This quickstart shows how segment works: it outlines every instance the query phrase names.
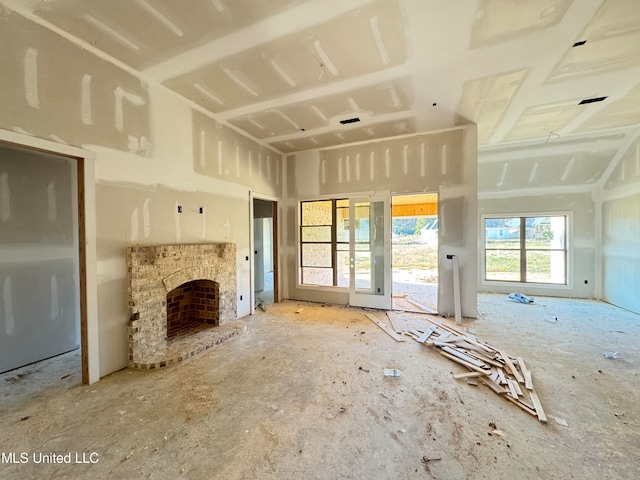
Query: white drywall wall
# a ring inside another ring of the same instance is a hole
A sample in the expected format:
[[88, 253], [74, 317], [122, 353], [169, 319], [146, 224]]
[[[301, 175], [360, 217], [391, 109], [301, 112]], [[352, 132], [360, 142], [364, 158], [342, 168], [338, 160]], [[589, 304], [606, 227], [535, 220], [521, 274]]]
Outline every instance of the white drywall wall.
[[[296, 272], [298, 268], [298, 250], [296, 240], [298, 199], [306, 199], [348, 196], [360, 194], [402, 194], [434, 192], [439, 193], [439, 287], [438, 308], [441, 313], [454, 314], [452, 262], [446, 258], [449, 253], [459, 258], [462, 296], [462, 315], [469, 317], [477, 317], [477, 272], [477, 162], [476, 127], [471, 125], [444, 131], [365, 143], [332, 149], [306, 151], [287, 158], [287, 204], [285, 217], [286, 227], [286, 263], [288, 272]], [[348, 303], [348, 293], [339, 288], [307, 287], [299, 288], [295, 275], [289, 275], [285, 294], [290, 298], [338, 303]]]
[[630, 146], [604, 185], [602, 193], [602, 292], [604, 300], [640, 314], [640, 150], [640, 136]]
[[[281, 155], [257, 144], [199, 112], [195, 112], [187, 102], [160, 86], [148, 85], [112, 64], [93, 56], [55, 34], [9, 11], [2, 11], [1, 43], [5, 45], [0, 73], [1, 90], [0, 128], [82, 147], [95, 153], [97, 256], [97, 281], [99, 348], [99, 371], [102, 376], [127, 366], [127, 291], [125, 247], [134, 244], [233, 242], [237, 247], [238, 281], [238, 317], [250, 313], [250, 223], [249, 192], [257, 192], [275, 198], [281, 197], [283, 172]], [[177, 214], [177, 205], [183, 206], [183, 214]]]

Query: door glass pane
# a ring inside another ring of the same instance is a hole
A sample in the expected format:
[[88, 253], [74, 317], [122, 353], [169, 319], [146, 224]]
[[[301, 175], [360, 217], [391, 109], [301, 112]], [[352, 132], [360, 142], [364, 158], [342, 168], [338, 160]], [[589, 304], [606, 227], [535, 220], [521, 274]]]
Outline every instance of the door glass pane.
[[341, 202], [346, 202], [344, 201], [337, 201], [336, 216], [336, 240], [339, 242], [349, 242], [349, 216], [348, 201], [346, 207], [342, 206], [339, 206]]
[[370, 213], [369, 202], [364, 203], [355, 203], [355, 216], [354, 220], [355, 238], [356, 243], [363, 242], [368, 243], [370, 240]]
[[520, 250], [486, 250], [485, 276], [486, 280], [511, 281], [521, 281], [520, 274]]
[[343, 287], [349, 287], [350, 283], [349, 253], [348, 244], [338, 244], [337, 247], [338, 249], [336, 254], [337, 270], [337, 285]]
[[355, 255], [355, 271], [356, 291], [367, 290], [371, 290], [371, 256], [369, 251], [357, 251]]

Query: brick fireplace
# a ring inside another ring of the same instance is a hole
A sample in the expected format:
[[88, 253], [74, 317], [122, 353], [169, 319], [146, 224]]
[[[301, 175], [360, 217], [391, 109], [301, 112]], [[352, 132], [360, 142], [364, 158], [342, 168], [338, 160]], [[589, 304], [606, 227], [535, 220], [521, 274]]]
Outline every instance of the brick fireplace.
[[128, 289], [129, 305], [129, 367], [147, 369], [158, 368], [178, 363], [246, 329], [243, 321], [237, 320], [236, 285], [236, 253], [235, 244], [225, 243], [221, 244], [199, 244], [144, 246], [128, 247], [127, 254], [129, 285]]

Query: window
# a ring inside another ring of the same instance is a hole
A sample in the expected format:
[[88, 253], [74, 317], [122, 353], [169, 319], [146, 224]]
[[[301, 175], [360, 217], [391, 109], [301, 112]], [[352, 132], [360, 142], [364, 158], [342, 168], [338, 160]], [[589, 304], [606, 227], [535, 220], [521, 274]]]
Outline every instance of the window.
[[331, 286], [349, 286], [349, 267], [348, 263], [349, 251], [349, 201], [342, 199], [315, 201], [304, 201], [300, 203], [300, 239], [301, 243], [300, 256], [301, 274], [300, 283], [305, 284]]
[[485, 217], [484, 222], [485, 250], [485, 281], [504, 281], [528, 283], [567, 284], [567, 215], [557, 216], [511, 217]]

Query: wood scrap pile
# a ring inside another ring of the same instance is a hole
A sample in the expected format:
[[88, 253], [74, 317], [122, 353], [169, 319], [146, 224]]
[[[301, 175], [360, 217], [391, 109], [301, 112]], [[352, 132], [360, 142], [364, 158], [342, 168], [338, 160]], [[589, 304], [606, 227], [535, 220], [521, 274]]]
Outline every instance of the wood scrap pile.
[[[467, 372], [452, 375], [457, 379], [465, 379], [470, 385], [477, 385], [479, 381], [504, 398], [537, 418], [542, 423], [547, 423], [547, 419], [540, 401], [533, 385], [531, 372], [521, 357], [514, 357], [484, 342], [479, 342], [474, 335], [466, 332], [459, 327], [423, 314], [420, 323], [402, 332], [426, 346], [435, 348], [442, 355], [466, 368]], [[399, 334], [396, 312], [386, 312], [394, 329], [370, 314], [365, 315], [397, 341], [403, 341]]]

